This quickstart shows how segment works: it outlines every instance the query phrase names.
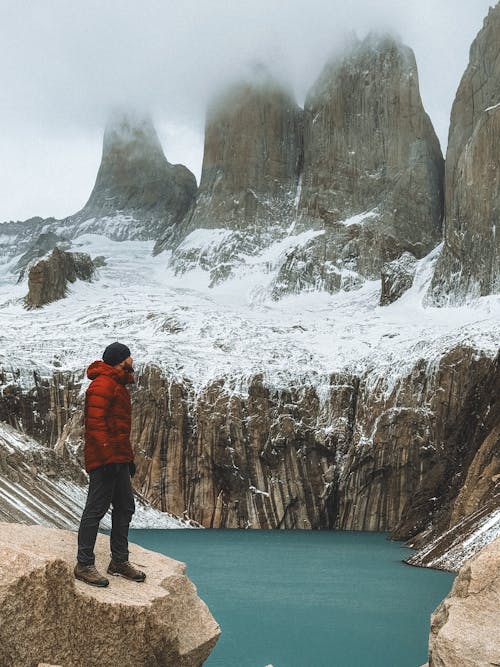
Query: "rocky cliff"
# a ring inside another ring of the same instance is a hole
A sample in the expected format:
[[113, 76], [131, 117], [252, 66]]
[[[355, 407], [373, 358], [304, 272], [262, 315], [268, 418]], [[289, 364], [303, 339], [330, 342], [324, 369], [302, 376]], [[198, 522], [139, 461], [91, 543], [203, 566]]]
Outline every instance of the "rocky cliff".
[[126, 238], [155, 239], [179, 223], [193, 202], [197, 187], [194, 175], [184, 165], [171, 165], [166, 159], [155, 129], [150, 118], [127, 113], [113, 115], [107, 125], [104, 134], [102, 157], [95, 184], [89, 199], [82, 211], [64, 221], [64, 226], [76, 226], [76, 233], [89, 232], [106, 233], [117, 239]]
[[[134, 395], [132, 439], [136, 446], [137, 474], [133, 481], [138, 491], [158, 509], [193, 519], [207, 527], [238, 528], [329, 528], [390, 531], [398, 539], [411, 539], [420, 547], [487, 504], [481, 526], [499, 512], [498, 471], [499, 360], [478, 354], [473, 348], [457, 347], [432, 363], [423, 360], [391, 387], [382, 376], [376, 379], [368, 372], [359, 376], [349, 373], [334, 373], [321, 393], [313, 386], [297, 381], [279, 392], [268, 387], [261, 376], [253, 376], [245, 393], [233, 391], [227, 380], [214, 381], [198, 393], [188, 381], [175, 380], [153, 366], [143, 369]], [[77, 391], [62, 391], [60, 387], [76, 385], [76, 378], [59, 376], [30, 394], [12, 388], [0, 401], [0, 415], [18, 426], [24, 413], [23, 428], [59, 449], [69, 446], [73, 452], [81, 445], [81, 394]], [[28, 416], [39, 413], [42, 407], [60, 419], [56, 432]], [[456, 567], [467, 554], [457, 553], [450, 567]]]
[[[220, 633], [219, 627], [186, 575], [184, 564], [131, 544], [131, 557], [147, 574], [146, 582], [131, 589], [131, 583], [116, 577], [107, 589], [96, 589], [74, 579], [72, 571], [75, 563], [76, 533], [40, 527], [31, 527], [2, 523], [0, 530], [0, 663], [6, 667], [29, 667], [42, 661], [67, 667], [93, 667], [125, 665], [132, 667], [154, 666], [201, 667], [215, 645]], [[109, 561], [108, 537], [98, 534], [96, 546], [96, 565], [104, 572]]]
[[430, 302], [439, 305], [446, 303], [458, 304], [470, 299], [500, 291], [500, 236], [497, 229], [500, 216], [500, 75], [500, 4], [497, 4], [489, 13], [471, 47], [469, 64], [462, 78], [452, 107], [446, 163], [446, 203], [443, 250], [435, 272], [429, 296]]
[[354, 40], [346, 54], [328, 63], [307, 96], [304, 113], [304, 159], [299, 211], [299, 228], [324, 229], [324, 234], [313, 239], [306, 245], [290, 254], [277, 280], [278, 291], [296, 289], [297, 283], [314, 288], [338, 289], [358, 286], [363, 278], [378, 278], [383, 263], [397, 259], [402, 253], [407, 252], [418, 258], [426, 254], [438, 243], [441, 236], [443, 161], [438, 140], [420, 99], [417, 67], [412, 50], [391, 37], [371, 34], [360, 42]]
[[481, 551], [461, 568], [450, 593], [432, 615], [429, 645], [429, 661], [426, 667], [481, 667], [500, 664], [500, 637], [498, 631], [498, 624], [500, 604], [500, 537]]
[[[284, 235], [295, 215], [295, 200], [302, 159], [302, 111], [295, 102], [290, 92], [262, 67], [257, 67], [249, 79], [232, 85], [213, 100], [207, 112], [202, 173], [196, 204], [182, 227], [174, 257], [174, 264], [178, 270], [183, 271], [198, 263], [215, 273], [212, 278], [215, 283], [231, 273], [231, 265], [238, 264], [238, 255], [254, 253]], [[156, 252], [170, 246], [167, 238], [157, 243]]]
[[203, 169], [196, 204], [179, 230], [177, 245], [170, 236], [156, 244], [156, 252], [173, 246], [172, 266], [181, 273], [197, 265], [210, 273], [211, 285], [232, 276], [235, 268], [254, 264], [260, 252], [270, 258], [283, 247], [287, 250], [271, 289], [274, 296], [305, 289], [337, 289], [358, 287], [365, 278], [379, 278], [381, 266], [407, 252], [420, 259], [440, 242], [443, 205], [443, 161], [437, 137], [421, 102], [415, 58], [412, 50], [390, 37], [372, 35], [351, 45], [346, 55], [329, 63], [309, 92], [303, 113], [289, 93], [266, 73], [260, 72], [256, 82], [236, 84], [216, 100], [207, 115]]

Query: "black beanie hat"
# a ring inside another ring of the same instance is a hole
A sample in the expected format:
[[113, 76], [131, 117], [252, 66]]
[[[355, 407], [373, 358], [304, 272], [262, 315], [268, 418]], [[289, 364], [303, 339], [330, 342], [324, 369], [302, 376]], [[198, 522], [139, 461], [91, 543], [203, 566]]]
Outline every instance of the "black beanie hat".
[[118, 342], [115, 342], [107, 346], [103, 354], [102, 359], [105, 363], [109, 365], [114, 366], [118, 364], [126, 359], [131, 356], [130, 349], [125, 345]]

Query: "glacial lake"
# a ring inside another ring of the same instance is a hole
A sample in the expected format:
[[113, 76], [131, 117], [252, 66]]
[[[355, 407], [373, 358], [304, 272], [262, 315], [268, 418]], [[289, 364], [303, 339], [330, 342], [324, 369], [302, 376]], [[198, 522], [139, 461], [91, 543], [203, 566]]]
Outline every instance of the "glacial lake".
[[453, 574], [411, 567], [401, 562], [410, 552], [399, 543], [388, 541], [386, 534], [361, 532], [230, 530], [130, 530], [130, 541], [187, 563], [187, 573], [222, 629], [222, 635], [205, 665], [209, 667], [294, 667], [418, 667], [426, 662], [430, 614], [450, 590], [454, 578]]

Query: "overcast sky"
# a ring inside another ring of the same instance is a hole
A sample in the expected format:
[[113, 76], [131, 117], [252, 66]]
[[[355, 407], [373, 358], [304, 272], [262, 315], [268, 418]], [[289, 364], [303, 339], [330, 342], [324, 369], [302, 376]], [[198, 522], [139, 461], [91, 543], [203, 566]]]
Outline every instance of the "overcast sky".
[[90, 195], [100, 159], [102, 130], [108, 111], [117, 105], [130, 104], [152, 110], [168, 161], [185, 163], [199, 179], [203, 147], [204, 110], [210, 94], [226, 81], [235, 78], [248, 62], [260, 60], [292, 86], [300, 104], [330, 54], [337, 48], [345, 34], [353, 30], [362, 38], [370, 29], [395, 31], [416, 53], [423, 101], [445, 151], [450, 108], [460, 79], [468, 61], [468, 49], [492, 3], [488, 0], [175, 0], [0, 0], [0, 220], [23, 219], [36, 215], [62, 217], [78, 211]]

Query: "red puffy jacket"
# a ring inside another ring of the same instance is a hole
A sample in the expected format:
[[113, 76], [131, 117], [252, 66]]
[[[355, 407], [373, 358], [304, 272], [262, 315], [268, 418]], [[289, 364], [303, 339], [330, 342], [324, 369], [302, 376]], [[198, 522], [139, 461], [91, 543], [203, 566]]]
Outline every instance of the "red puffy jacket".
[[86, 392], [85, 407], [85, 464], [87, 472], [109, 463], [124, 463], [131, 462], [134, 457], [130, 442], [131, 416], [131, 406], [130, 395], [126, 385], [134, 382], [133, 374], [128, 371], [116, 368], [99, 360], [92, 363], [87, 370], [87, 375], [92, 381]]

